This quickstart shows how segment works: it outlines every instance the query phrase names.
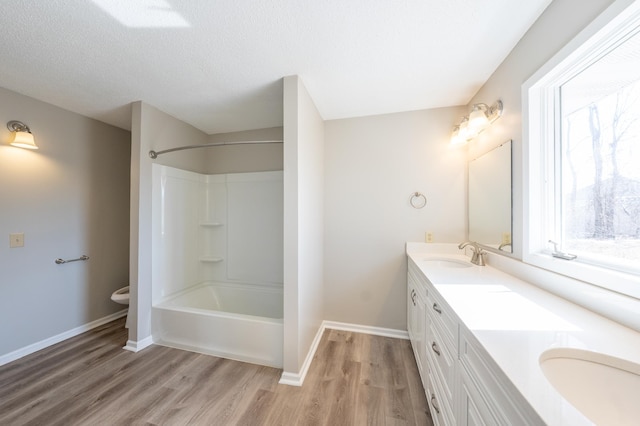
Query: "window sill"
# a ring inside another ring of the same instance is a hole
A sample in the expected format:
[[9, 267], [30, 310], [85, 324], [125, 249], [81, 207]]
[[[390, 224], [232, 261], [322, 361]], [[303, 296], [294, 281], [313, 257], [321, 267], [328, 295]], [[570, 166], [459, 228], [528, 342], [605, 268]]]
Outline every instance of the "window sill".
[[634, 274], [617, 271], [581, 262], [579, 259], [569, 261], [552, 257], [553, 256], [543, 253], [525, 253], [523, 257], [523, 261], [528, 264], [600, 287], [639, 299], [640, 299], [640, 276]]

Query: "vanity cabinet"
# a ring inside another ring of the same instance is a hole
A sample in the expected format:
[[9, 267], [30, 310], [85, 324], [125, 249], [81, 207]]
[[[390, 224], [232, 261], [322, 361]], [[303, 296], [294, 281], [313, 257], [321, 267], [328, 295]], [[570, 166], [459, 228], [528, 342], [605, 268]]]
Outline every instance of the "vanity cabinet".
[[454, 407], [453, 379], [455, 375], [457, 352], [457, 324], [444, 304], [426, 278], [413, 262], [409, 259], [408, 276], [408, 333], [426, 394], [433, 420], [437, 426], [455, 424]]
[[444, 302], [423, 275], [421, 283], [426, 289], [427, 296], [426, 305], [427, 326], [425, 333], [427, 367], [432, 373], [431, 377], [432, 389], [430, 389], [429, 400], [432, 413], [436, 411], [435, 421], [437, 425], [455, 424], [454, 406], [455, 398], [455, 381], [457, 366], [457, 333], [458, 325], [450, 309]]
[[498, 367], [436, 289], [413, 261], [410, 257], [408, 263], [408, 331], [434, 422], [437, 426], [450, 425], [544, 425], [542, 421]]
[[417, 365], [419, 370], [423, 385], [426, 389], [426, 380], [428, 373], [426, 370], [426, 352], [425, 333], [426, 325], [425, 307], [426, 291], [423, 285], [419, 284], [419, 272], [412, 268], [408, 273], [407, 304], [407, 327]]
[[460, 401], [459, 420], [458, 425], [475, 425], [479, 419], [483, 421], [479, 424], [520, 425], [544, 425], [544, 423], [508, 379], [502, 373], [491, 357], [489, 357], [470, 331], [465, 327], [460, 327], [459, 346], [459, 355], [460, 373], [458, 380], [461, 391], [459, 395]]
[[473, 380], [466, 370], [462, 369], [460, 373], [459, 387], [460, 391], [459, 420], [457, 424], [466, 426], [487, 425], [498, 425], [500, 423], [492, 413], [479, 390], [475, 385]]

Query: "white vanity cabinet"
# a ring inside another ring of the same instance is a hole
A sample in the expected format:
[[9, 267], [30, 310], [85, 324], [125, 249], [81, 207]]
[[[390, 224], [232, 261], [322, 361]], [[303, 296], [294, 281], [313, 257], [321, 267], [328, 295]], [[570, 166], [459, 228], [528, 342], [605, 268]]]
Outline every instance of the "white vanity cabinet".
[[427, 386], [426, 379], [428, 376], [426, 360], [426, 355], [425, 330], [427, 326], [426, 322], [425, 309], [426, 289], [419, 281], [420, 272], [414, 267], [409, 269], [408, 273], [407, 304], [407, 327], [417, 365], [419, 370], [423, 385], [426, 390]]
[[457, 324], [447, 308], [423, 274], [410, 258], [408, 264], [408, 332], [416, 359], [434, 422], [437, 426], [455, 424], [453, 387], [457, 362]]
[[432, 412], [436, 410], [435, 422], [439, 425], [455, 424], [454, 405], [457, 368], [457, 342], [458, 326], [450, 309], [441, 299], [437, 293], [427, 281], [427, 301], [426, 312], [428, 325], [425, 337], [428, 369], [432, 372], [431, 382], [434, 386], [429, 396]]
[[453, 425], [543, 425], [544, 423], [509, 381], [474, 337], [472, 333], [460, 320], [441, 295], [411, 258], [408, 258], [408, 327], [409, 335], [430, 407], [432, 417], [436, 426]]
[[486, 425], [496, 425], [500, 424], [489, 408], [480, 392], [469, 375], [463, 368], [460, 373], [459, 384], [459, 420], [458, 424], [467, 426]]
[[459, 346], [459, 355], [460, 373], [458, 380], [460, 390], [459, 395], [459, 410], [458, 425], [488, 424], [505, 425], [544, 425], [544, 423], [508, 379], [501, 372], [497, 365], [488, 355], [466, 327], [460, 327]]

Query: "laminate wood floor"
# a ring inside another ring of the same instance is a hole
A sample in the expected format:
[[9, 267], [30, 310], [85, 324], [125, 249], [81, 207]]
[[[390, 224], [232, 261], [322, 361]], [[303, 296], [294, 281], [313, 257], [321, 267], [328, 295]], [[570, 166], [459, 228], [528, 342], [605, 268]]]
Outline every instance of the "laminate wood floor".
[[295, 387], [277, 384], [282, 370], [159, 346], [152, 346], [136, 354], [123, 350], [127, 337], [123, 318], [0, 367], [0, 425], [288, 425], [432, 425], [425, 396], [409, 341], [334, 330], [325, 331], [303, 386]]

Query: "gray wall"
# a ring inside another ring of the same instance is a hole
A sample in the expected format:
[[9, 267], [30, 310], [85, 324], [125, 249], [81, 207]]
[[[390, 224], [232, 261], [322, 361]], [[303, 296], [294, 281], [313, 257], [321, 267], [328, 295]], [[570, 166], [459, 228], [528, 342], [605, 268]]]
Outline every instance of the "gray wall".
[[323, 245], [324, 213], [323, 204], [324, 184], [323, 180], [324, 148], [324, 123], [302, 81], [298, 76], [284, 77], [284, 265], [284, 378], [298, 380], [308, 358], [310, 348], [323, 320]]
[[[148, 155], [149, 148], [157, 151], [184, 146], [205, 144], [209, 140], [205, 133], [147, 104], [142, 104], [144, 131], [140, 137], [144, 137], [144, 146], [149, 146], [141, 154], [141, 160], [145, 164], [156, 163], [194, 172], [206, 174], [208, 169], [207, 148], [184, 150], [162, 154], [152, 160]], [[135, 103], [136, 107], [142, 103]]]
[[481, 89], [471, 102], [492, 102], [499, 98], [504, 100], [505, 114], [475, 141], [469, 147], [470, 159], [508, 139], [513, 139], [513, 214], [514, 218], [513, 235], [513, 260], [499, 255], [490, 256], [490, 263], [499, 265], [508, 272], [593, 311], [636, 330], [640, 330], [640, 322], [638, 318], [638, 300], [616, 292], [610, 291], [522, 263], [524, 226], [524, 174], [528, 159], [523, 150], [522, 84], [612, 4], [622, 5], [629, 4], [634, 0], [623, 0], [618, 3], [611, 0], [594, 0], [586, 2], [578, 0], [554, 0]]
[[130, 272], [131, 294], [130, 313], [131, 317], [127, 349], [137, 351], [151, 344], [151, 309], [152, 301], [151, 280], [152, 276], [151, 251], [152, 236], [151, 232], [152, 222], [152, 173], [151, 166], [153, 161], [163, 164], [197, 172], [204, 173], [205, 163], [204, 157], [197, 149], [165, 154], [153, 160], [147, 155], [150, 149], [158, 151], [185, 145], [195, 145], [207, 143], [207, 135], [195, 128], [143, 102], [137, 102], [132, 105], [131, 168], [130, 259]]
[[[302, 285], [291, 295], [302, 302], [292, 314], [306, 316], [307, 324], [296, 324], [295, 356], [285, 370], [296, 373], [318, 321], [316, 297], [325, 299], [324, 319], [399, 329], [406, 328], [403, 241], [423, 241], [425, 231], [433, 231], [435, 242], [456, 242], [464, 238], [466, 202], [463, 151], [450, 151], [447, 142], [452, 124], [458, 121], [464, 109], [448, 108], [326, 122], [326, 135], [321, 137], [321, 119], [298, 78], [290, 102], [304, 104], [290, 135], [306, 145], [291, 147], [289, 164], [285, 161], [285, 174], [302, 173], [308, 188], [298, 188], [298, 180], [285, 177], [306, 210], [299, 213], [312, 214], [307, 223], [286, 223], [297, 231], [304, 224], [304, 233], [296, 236], [296, 257], [304, 269], [291, 270]], [[30, 125], [41, 148], [34, 153], [0, 144], [0, 235], [6, 243], [0, 245], [0, 318], [6, 325], [0, 333], [0, 354], [5, 354], [108, 315], [122, 308], [108, 300], [112, 291], [127, 283], [129, 133], [0, 88], [0, 139], [9, 137], [3, 123], [16, 118]], [[521, 84], [537, 69], [613, 1], [609, 0], [555, 0], [471, 101], [491, 103], [500, 97], [505, 103], [505, 115], [468, 148], [470, 158], [508, 139], [514, 139], [514, 257], [521, 258], [522, 224], [522, 153]], [[131, 192], [132, 283], [150, 279], [149, 240], [145, 229], [139, 230], [140, 221], [150, 221], [150, 183], [148, 150], [206, 142], [231, 135], [208, 136], [140, 102], [133, 106], [133, 151]], [[203, 157], [194, 151], [161, 157], [157, 162], [208, 174], [213, 150]], [[430, 204], [418, 212], [407, 206], [408, 196], [415, 191], [425, 192]], [[143, 315], [132, 329], [132, 340], [149, 336], [148, 315]], [[56, 257], [75, 257], [85, 253], [92, 257], [89, 262], [58, 266], [52, 262]], [[25, 232], [25, 248], [8, 249], [8, 233]], [[322, 139], [325, 145], [324, 190], [316, 177]], [[275, 167], [280, 155], [273, 146], [264, 156], [270, 159], [265, 171]], [[324, 208], [321, 198], [307, 199], [312, 189], [324, 194]], [[321, 260], [324, 237], [324, 268], [316, 268]], [[305, 243], [304, 252], [297, 252], [299, 242]], [[324, 291], [318, 283], [324, 273]], [[299, 122], [309, 126], [299, 130]]]
[[[325, 152], [325, 244], [324, 248], [325, 302], [325, 319], [335, 321], [402, 330], [406, 330], [406, 268], [405, 241], [424, 241], [425, 231], [433, 232], [434, 242], [460, 242], [464, 238], [466, 225], [465, 211], [466, 153], [464, 149], [452, 148], [449, 143], [452, 126], [460, 117], [464, 109], [456, 107], [326, 121]], [[409, 203], [409, 196], [418, 190], [429, 200], [423, 209], [413, 209]]]
[[[130, 133], [125, 131], [7, 90], [0, 89], [0, 313], [0, 356], [71, 330], [124, 309], [109, 299], [113, 291], [128, 284], [129, 188]], [[7, 145], [10, 133], [6, 128], [6, 122], [13, 119], [25, 122], [32, 130], [40, 150], [30, 151]], [[9, 233], [25, 232], [24, 248], [9, 248]], [[58, 265], [53, 262], [57, 258], [76, 258], [83, 254], [91, 256], [89, 261]]]
[[512, 239], [513, 243], [514, 257], [522, 259], [523, 218], [523, 168], [524, 162], [522, 144], [523, 133], [522, 124], [522, 104], [521, 87], [523, 83], [613, 2], [612, 0], [554, 0], [507, 57], [468, 105], [479, 102], [490, 104], [500, 98], [504, 103], [504, 115], [469, 145], [469, 159], [475, 158], [507, 140], [513, 139], [513, 212], [514, 222]]

